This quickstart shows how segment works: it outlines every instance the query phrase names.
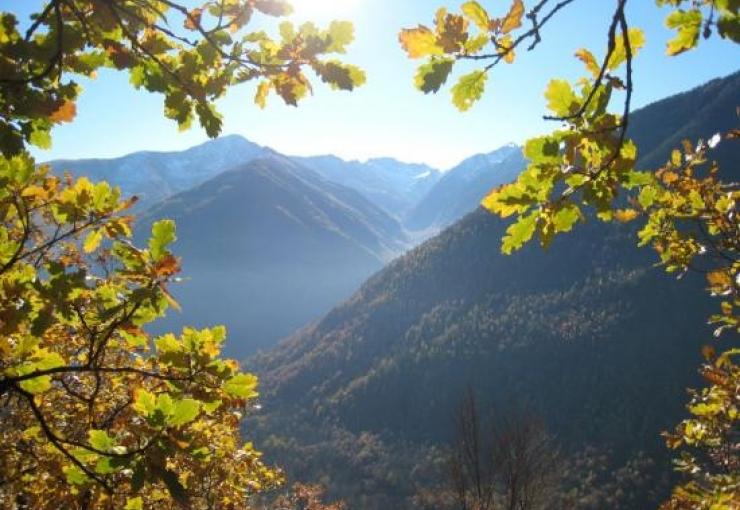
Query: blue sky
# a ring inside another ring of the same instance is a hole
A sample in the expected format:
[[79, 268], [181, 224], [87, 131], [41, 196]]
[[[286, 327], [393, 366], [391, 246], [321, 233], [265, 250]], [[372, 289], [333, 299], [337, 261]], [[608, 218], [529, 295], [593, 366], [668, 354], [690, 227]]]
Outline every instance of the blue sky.
[[[498, 67], [490, 77], [486, 97], [470, 112], [460, 113], [450, 104], [448, 88], [435, 96], [425, 96], [413, 88], [412, 79], [416, 63], [407, 59], [396, 43], [399, 28], [430, 22], [437, 5], [457, 9], [462, 1], [421, 0], [296, 0], [294, 20], [314, 19], [323, 23], [336, 18], [354, 21], [358, 37], [345, 59], [366, 69], [369, 83], [353, 93], [337, 92], [316, 85], [314, 95], [295, 108], [282, 105], [275, 97], [263, 112], [253, 104], [254, 85], [237, 86], [218, 106], [225, 117], [224, 134], [240, 133], [251, 140], [289, 154], [306, 155], [332, 153], [351, 160], [387, 155], [406, 161], [425, 162], [445, 170], [471, 154], [490, 151], [507, 142], [521, 142], [554, 126], [540, 119], [545, 110], [542, 92], [552, 77], [574, 79], [582, 74], [581, 64], [572, 57], [576, 49], [587, 46], [598, 55], [603, 51], [613, 0], [580, 0], [564, 11], [543, 32], [544, 42], [533, 52], [522, 54], [515, 65]], [[83, 83], [85, 90], [78, 106], [78, 115], [74, 123], [56, 128], [52, 150], [34, 152], [40, 161], [60, 158], [113, 157], [140, 150], [180, 150], [208, 139], [198, 126], [184, 133], [162, 116], [162, 97], [132, 90], [127, 75], [104, 70], [96, 80]], [[634, 0], [628, 4], [630, 23], [646, 30], [647, 45], [635, 62], [635, 106], [641, 106], [738, 69], [738, 47], [717, 38], [702, 42], [699, 50], [673, 58], [664, 57], [665, 44], [672, 34], [662, 25], [666, 12], [649, 0]], [[1, 8], [21, 12], [39, 4], [41, 0], [9, 0]], [[507, 9], [508, 0], [480, 0], [493, 13]]]

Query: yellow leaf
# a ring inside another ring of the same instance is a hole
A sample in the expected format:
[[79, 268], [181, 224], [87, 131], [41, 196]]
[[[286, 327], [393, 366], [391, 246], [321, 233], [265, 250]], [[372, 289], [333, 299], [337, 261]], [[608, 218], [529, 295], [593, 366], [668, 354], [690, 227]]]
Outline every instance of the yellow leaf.
[[33, 185], [27, 187], [22, 191], [21, 196], [28, 198], [37, 198], [42, 200], [48, 197], [48, 192], [42, 187]]
[[668, 171], [661, 174], [661, 180], [662, 180], [664, 184], [669, 185], [679, 180], [679, 176], [675, 172], [669, 171]]
[[260, 108], [265, 109], [266, 105], [267, 98], [271, 87], [271, 82], [267, 81], [262, 81], [259, 85], [255, 97], [255, 102]]
[[513, 63], [515, 59], [515, 51], [513, 48], [513, 40], [511, 36], [507, 35], [499, 41], [500, 51], [505, 51], [504, 57], [504, 61], [509, 64]]
[[99, 246], [103, 238], [103, 231], [98, 229], [93, 231], [89, 233], [85, 240], [83, 244], [83, 248], [86, 253], [91, 253], [95, 251]]
[[566, 116], [572, 113], [578, 106], [578, 99], [569, 83], [564, 80], [552, 80], [549, 84], [544, 96], [548, 102], [548, 107], [556, 116]]
[[435, 55], [441, 55], [445, 52], [437, 43], [437, 37], [430, 29], [421, 25], [413, 29], [403, 29], [399, 35], [399, 40], [402, 46], [410, 58], [420, 58]]
[[483, 31], [488, 31], [490, 22], [489, 16], [486, 10], [476, 1], [469, 1], [462, 5], [462, 10], [465, 15], [474, 22], [479, 29]]

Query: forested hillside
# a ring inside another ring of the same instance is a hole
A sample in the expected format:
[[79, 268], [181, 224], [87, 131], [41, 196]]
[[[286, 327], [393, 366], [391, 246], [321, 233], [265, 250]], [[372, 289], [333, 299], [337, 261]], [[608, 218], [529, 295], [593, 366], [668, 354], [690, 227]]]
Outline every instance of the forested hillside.
[[[507, 224], [480, 209], [397, 261], [369, 280], [351, 299], [270, 352], [252, 359], [251, 366], [262, 373], [268, 391], [264, 398], [266, 413], [256, 434], [270, 446], [267, 451], [301, 479], [329, 480], [333, 492], [364, 508], [411, 507], [428, 486], [445, 480], [444, 456], [437, 449], [452, 439], [454, 411], [470, 385], [500, 414], [524, 404], [542, 417], [573, 468], [585, 454], [594, 456], [575, 478], [582, 481], [590, 471], [599, 482], [575, 495], [571, 508], [642, 508], [658, 502], [668, 488], [655, 476], [670, 469], [660, 434], [682, 415], [686, 388], [698, 382], [694, 368], [701, 358], [699, 340], [711, 333], [704, 322], [712, 303], [702, 295], [702, 279], [689, 276], [679, 282], [654, 267], [654, 254], [637, 249], [634, 228], [593, 222], [556, 241], [548, 251], [532, 244], [513, 257], [500, 255], [500, 242]], [[738, 86], [725, 94], [715, 93], [738, 82], [736, 75], [651, 106], [636, 114], [636, 126], [646, 126], [674, 101], [702, 98], [707, 117], [731, 115], [719, 106], [738, 100]], [[719, 151], [725, 169], [738, 162]], [[696, 131], [714, 130], [716, 117]], [[608, 497], [602, 490], [619, 492], [620, 497]], [[573, 489], [564, 479], [563, 491]]]
[[[516, 402], [527, 404], [543, 417], [568, 454], [574, 455], [590, 444], [609, 452], [609, 469], [619, 467], [641, 451], [663, 455], [659, 432], [672, 424], [682, 411], [683, 388], [697, 381], [693, 369], [700, 357], [696, 339], [708, 334], [703, 318], [710, 309], [708, 301], [685, 301], [686, 286], [699, 287], [696, 280], [677, 282], [650, 267], [652, 260], [634, 247], [634, 232], [594, 225], [558, 242], [547, 253], [532, 245], [515, 258], [498, 255], [504, 224], [480, 210], [404, 257], [367, 282], [353, 298], [270, 353], [253, 360], [251, 366], [261, 372], [269, 392], [265, 395], [266, 429], [276, 436], [271, 453], [300, 479], [331, 479], [332, 489], [352, 502], [367, 496], [373, 503], [362, 508], [380, 508], [412, 496], [413, 478], [405, 468], [410, 461], [404, 443], [443, 444], [451, 439], [454, 411], [469, 384], [497, 410], [504, 413]], [[383, 446], [376, 452], [347, 451], [336, 442], [343, 434], [373, 436]], [[420, 456], [416, 470], [422, 470], [425, 459]]]
[[[33, 0], [0, 5], [0, 510], [740, 510], [740, 179], [737, 174], [740, 112], [740, 0], [573, 1], [543, 0], [415, 2], [353, 0]], [[188, 140], [211, 140], [184, 151], [180, 132], [191, 130]], [[691, 86], [695, 89], [636, 108]]]

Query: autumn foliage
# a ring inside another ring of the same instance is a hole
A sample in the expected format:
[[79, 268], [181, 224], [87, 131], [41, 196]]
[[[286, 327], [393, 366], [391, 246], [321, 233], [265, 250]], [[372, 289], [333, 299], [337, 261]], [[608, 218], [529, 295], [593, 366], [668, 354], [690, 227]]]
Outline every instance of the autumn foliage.
[[[627, 24], [627, 0], [616, 0], [602, 58], [584, 47], [574, 55], [585, 67], [584, 76], [575, 83], [553, 79], [544, 94], [551, 113], [545, 118], [560, 123], [552, 133], [526, 141], [524, 153], [530, 164], [514, 182], [495, 189], [482, 201], [482, 206], [502, 218], [514, 218], [502, 241], [502, 251], [509, 255], [536, 237], [546, 248], [555, 236], [572, 230], [591, 215], [605, 222], [643, 221], [637, 240], [640, 246], [652, 246], [659, 258], [658, 264], [679, 277], [689, 270], [706, 274], [707, 291], [721, 299], [720, 312], [709, 318], [716, 340], [702, 348], [707, 363], [699, 369], [709, 386], [693, 394], [688, 409], [692, 416], [666, 435], [668, 447], [681, 450], [675, 465], [686, 477], [663, 507], [667, 509], [735, 509], [740, 498], [740, 467], [738, 463], [737, 429], [740, 418], [740, 371], [737, 364], [737, 335], [740, 331], [740, 221], [737, 214], [740, 186], [735, 180], [724, 180], [711, 152], [719, 144], [736, 144], [740, 132], [717, 133], [705, 140], [686, 140], [662, 168], [645, 171], [637, 168], [638, 148], [629, 138], [629, 119], [633, 89], [633, 61], [646, 42], [642, 31]], [[460, 77], [451, 90], [453, 103], [464, 112], [482, 97], [490, 73], [500, 62], [513, 63], [521, 46], [530, 51], [543, 41], [540, 29], [574, 1], [539, 1], [527, 10], [521, 0], [514, 0], [503, 16], [493, 16], [477, 1], [464, 2], [458, 15], [439, 8], [432, 29], [424, 25], [400, 31], [399, 42], [411, 59], [426, 58], [415, 76], [416, 87], [424, 93], [439, 92], [459, 61], [481, 62], [482, 67]], [[731, 0], [657, 0], [657, 6], [671, 8], [664, 24], [676, 34], [665, 46], [668, 57], [695, 49], [702, 40], [716, 35], [735, 43], [740, 42], [739, 4]], [[614, 113], [614, 104], [621, 99], [621, 114]]]
[[11, 12], [0, 12], [0, 405], [0, 508], [108, 508], [138, 510], [145, 508], [246, 508], [252, 495], [280, 485], [282, 472], [265, 466], [257, 449], [240, 438], [240, 422], [258, 397], [256, 376], [240, 371], [237, 361], [220, 358], [227, 331], [224, 327], [151, 337], [145, 327], [178, 305], [168, 290], [180, 271], [180, 261], [169, 249], [176, 236], [173, 221], [156, 222], [146, 247], [137, 247], [132, 240], [133, 217], [127, 212], [136, 198], [122, 199], [119, 191], [106, 184], [54, 174], [28, 156], [27, 145], [49, 148], [53, 126], [74, 120], [81, 89], [74, 76], [93, 77], [104, 68], [128, 72], [132, 86], [164, 95], [164, 114], [184, 129], [196, 118], [211, 138], [221, 133], [221, 117], [212, 103], [234, 85], [259, 79], [256, 103], [264, 107], [271, 92], [293, 106], [312, 90], [306, 69], [335, 89], [351, 90], [365, 81], [362, 70], [326, 56], [344, 53], [354, 36], [352, 24], [336, 21], [324, 30], [309, 22], [297, 27], [287, 21], [280, 24], [278, 37], [246, 30], [254, 15], [283, 17], [292, 11], [284, 0], [204, 0], [197, 8], [170, 1], [49, 0], [30, 20], [20, 20]]

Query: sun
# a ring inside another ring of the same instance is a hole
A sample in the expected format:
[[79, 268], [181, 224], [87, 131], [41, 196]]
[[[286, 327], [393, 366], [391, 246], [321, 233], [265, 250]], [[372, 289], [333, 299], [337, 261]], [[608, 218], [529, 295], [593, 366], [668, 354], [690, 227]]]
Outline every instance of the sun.
[[355, 12], [363, 0], [289, 0], [294, 8], [294, 14], [299, 17], [304, 17], [323, 18], [328, 17], [335, 18], [346, 17], [355, 13]]

